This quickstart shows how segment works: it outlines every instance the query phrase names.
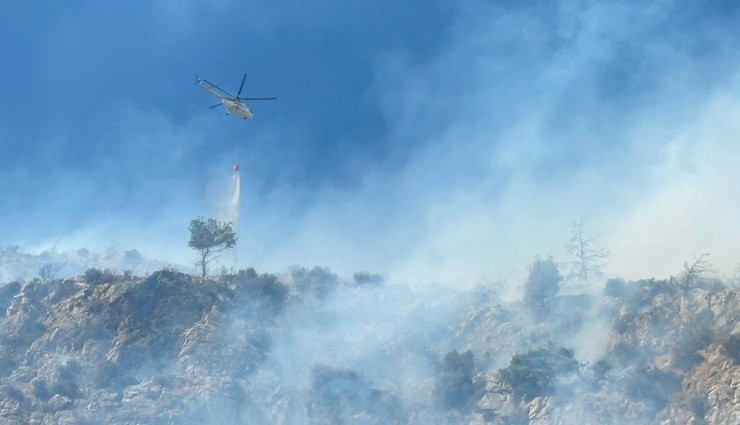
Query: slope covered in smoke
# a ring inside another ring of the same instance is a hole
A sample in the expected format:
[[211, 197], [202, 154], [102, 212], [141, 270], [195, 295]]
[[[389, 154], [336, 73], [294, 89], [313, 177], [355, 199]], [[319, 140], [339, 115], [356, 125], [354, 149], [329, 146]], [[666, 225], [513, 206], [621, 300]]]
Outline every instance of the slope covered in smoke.
[[86, 248], [81, 248], [71, 251], [60, 250], [55, 247], [45, 249], [36, 254], [22, 250], [17, 246], [0, 246], [0, 282], [28, 279], [35, 277], [46, 279], [76, 276], [82, 274], [88, 269], [93, 268], [121, 273], [127, 272], [139, 275], [145, 275], [165, 267], [174, 267], [166, 262], [146, 257], [136, 249], [126, 249], [115, 243], [109, 246], [101, 253], [92, 251]]
[[[251, 269], [204, 280], [166, 269], [144, 278], [89, 272], [75, 279], [15, 281], [0, 288], [0, 371], [0, 416], [4, 423], [336, 423], [396, 424], [625, 423], [734, 423], [740, 418], [737, 383], [740, 376], [740, 290], [733, 282], [685, 277], [666, 280], [608, 281], [600, 292], [560, 295], [551, 290], [525, 292], [525, 302], [500, 299], [501, 285], [489, 283], [464, 291], [441, 287], [414, 287], [385, 283], [377, 276], [360, 273], [347, 282], [323, 267], [310, 269], [296, 268], [286, 275], [258, 274]], [[536, 289], [553, 276], [531, 274], [527, 284]]]

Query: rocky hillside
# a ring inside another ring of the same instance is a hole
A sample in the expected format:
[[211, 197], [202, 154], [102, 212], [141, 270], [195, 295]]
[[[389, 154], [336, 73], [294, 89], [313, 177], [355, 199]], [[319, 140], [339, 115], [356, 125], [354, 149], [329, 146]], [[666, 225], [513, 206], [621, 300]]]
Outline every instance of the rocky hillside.
[[250, 269], [208, 280], [164, 269], [142, 279], [92, 270], [75, 279], [11, 282], [0, 288], [0, 422], [14, 424], [196, 424], [431, 424], [659, 424], [670, 423], [719, 424], [740, 423], [740, 288], [715, 280], [679, 280], [608, 281], [600, 292], [566, 295], [550, 294], [529, 302], [503, 302], [494, 283], [463, 291], [432, 287], [415, 288], [385, 284], [376, 276], [361, 274], [346, 283], [325, 269], [295, 269], [283, 276], [259, 274]]
[[42, 251], [36, 254], [23, 251], [17, 246], [0, 246], [0, 282], [15, 280], [25, 280], [37, 277], [44, 279], [50, 279], [80, 275], [87, 269], [94, 268], [111, 270], [121, 273], [125, 271], [140, 274], [147, 274], [165, 267], [173, 268], [174, 265], [161, 261], [144, 257], [137, 249], [125, 249], [117, 244], [110, 244], [103, 253], [93, 252], [86, 248], [82, 248], [71, 251], [58, 250], [54, 247]]

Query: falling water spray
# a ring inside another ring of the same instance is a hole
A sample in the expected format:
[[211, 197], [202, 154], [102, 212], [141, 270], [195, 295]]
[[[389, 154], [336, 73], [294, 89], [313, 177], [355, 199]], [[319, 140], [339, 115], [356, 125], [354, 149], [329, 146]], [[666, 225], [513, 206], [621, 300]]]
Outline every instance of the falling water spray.
[[[235, 162], [233, 168], [233, 172], [229, 194], [229, 197], [227, 205], [227, 221], [231, 222], [233, 227], [234, 231], [238, 233], [240, 206], [240, 182], [239, 165]], [[238, 250], [234, 249], [232, 252], [232, 259], [234, 264], [238, 266]]]
[[240, 182], [239, 165], [235, 163], [233, 167], [234, 172], [232, 176], [227, 211], [227, 218], [233, 225], [235, 230], [237, 230], [239, 217], [240, 199]]

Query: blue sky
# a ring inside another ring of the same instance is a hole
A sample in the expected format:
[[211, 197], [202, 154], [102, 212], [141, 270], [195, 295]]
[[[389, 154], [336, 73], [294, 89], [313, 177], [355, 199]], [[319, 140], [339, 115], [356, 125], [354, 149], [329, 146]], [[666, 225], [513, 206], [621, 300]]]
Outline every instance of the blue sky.
[[[426, 2], [325, 1], [318, 6], [302, 2], [163, 1], [124, 3], [84, 2], [40, 7], [28, 2], [4, 3], [0, 17], [1, 78], [5, 85], [0, 110], [1, 175], [0, 242], [38, 250], [49, 246], [102, 248], [114, 242], [157, 258], [184, 264], [194, 261], [187, 247], [187, 222], [197, 215], [218, 216], [235, 158], [241, 164], [242, 193], [238, 265], [280, 271], [293, 264], [328, 266], [341, 272], [372, 270], [402, 279], [467, 280], [519, 270], [536, 255], [562, 256], [570, 221], [582, 219], [612, 252], [609, 271], [630, 277], [673, 274], [696, 253], [711, 252], [718, 266], [729, 273], [739, 263], [736, 240], [740, 240], [739, 193], [740, 131], [740, 9], [731, 1], [592, 2], [570, 0], [551, 2], [471, 1], [449, 6]], [[194, 73], [234, 92], [244, 71], [249, 73], [244, 93], [251, 96], [278, 96], [278, 101], [251, 104], [257, 119], [248, 123], [207, 108], [214, 101], [194, 85]]]

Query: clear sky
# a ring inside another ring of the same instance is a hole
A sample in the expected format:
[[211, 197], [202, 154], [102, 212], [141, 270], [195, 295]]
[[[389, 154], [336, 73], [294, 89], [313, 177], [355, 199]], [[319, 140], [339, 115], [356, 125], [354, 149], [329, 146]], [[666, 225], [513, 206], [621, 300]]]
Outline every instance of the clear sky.
[[[0, 81], [4, 82], [0, 111], [0, 243], [37, 251], [48, 247], [101, 249], [114, 242], [152, 257], [185, 264], [195, 261], [186, 246], [188, 221], [198, 215], [218, 216], [227, 193], [232, 161], [241, 163], [242, 192], [237, 266], [279, 271], [293, 265], [324, 265], [341, 272], [370, 270], [400, 279], [453, 281], [505, 275], [540, 254], [565, 260], [564, 245], [571, 221], [584, 220], [587, 233], [601, 233], [602, 244], [610, 250], [609, 273], [630, 277], [668, 276], [699, 253], [711, 252], [716, 266], [730, 274], [740, 261], [740, 36], [740, 7], [736, 1], [468, 1], [464, 2], [392, 1], [161, 1], [143, 2], [4, 2], [0, 7]], [[276, 102], [252, 102], [255, 120], [247, 122], [207, 108], [216, 102], [194, 84], [195, 74], [235, 93], [243, 72], [248, 72], [245, 96], [278, 96]]]

